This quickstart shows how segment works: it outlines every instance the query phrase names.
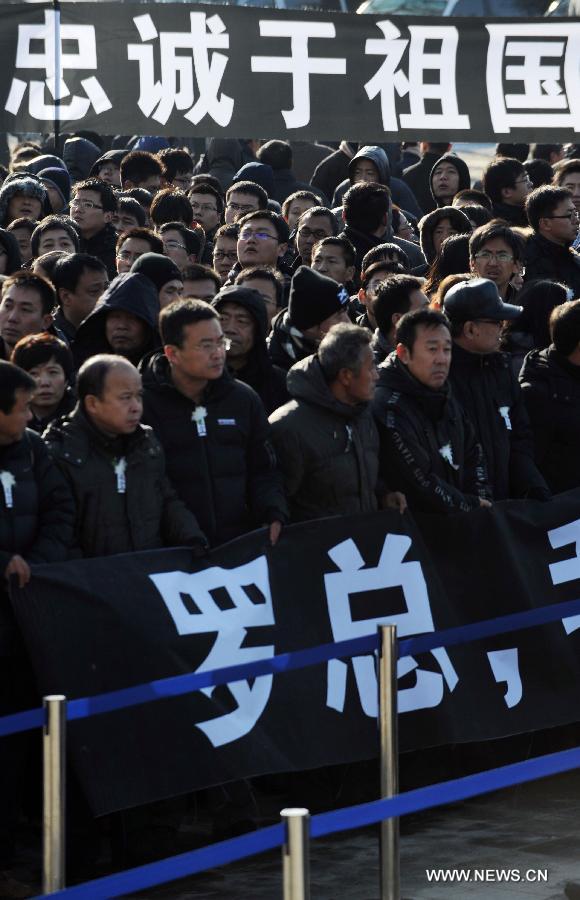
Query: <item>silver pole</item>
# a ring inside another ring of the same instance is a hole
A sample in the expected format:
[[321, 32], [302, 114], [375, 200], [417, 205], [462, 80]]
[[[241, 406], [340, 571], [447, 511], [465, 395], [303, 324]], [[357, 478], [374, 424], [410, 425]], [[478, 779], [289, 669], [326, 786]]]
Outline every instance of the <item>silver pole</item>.
[[[397, 725], [397, 658], [396, 625], [383, 625], [379, 627], [380, 646], [379, 669], [379, 711], [381, 798], [389, 798], [398, 794], [398, 748]], [[381, 900], [399, 900], [400, 894], [399, 849], [399, 819], [391, 818], [381, 822], [380, 831], [380, 876]]]
[[286, 808], [281, 811], [281, 818], [286, 827], [286, 836], [282, 854], [283, 862], [283, 900], [310, 900], [309, 849], [309, 825], [310, 815], [308, 810], [303, 808]]
[[44, 696], [43, 703], [46, 713], [46, 724], [43, 731], [43, 894], [50, 894], [65, 888], [65, 755], [66, 733], [66, 698], [62, 695]]

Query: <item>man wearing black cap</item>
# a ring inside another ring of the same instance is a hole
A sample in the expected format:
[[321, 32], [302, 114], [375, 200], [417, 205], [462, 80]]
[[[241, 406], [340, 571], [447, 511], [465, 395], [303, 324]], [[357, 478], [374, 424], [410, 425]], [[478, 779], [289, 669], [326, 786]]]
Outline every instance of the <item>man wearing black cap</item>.
[[226, 358], [228, 368], [236, 378], [253, 388], [260, 397], [268, 415], [288, 400], [288, 394], [286, 388], [286, 373], [278, 367], [273, 365], [268, 355], [266, 343], [266, 336], [268, 329], [268, 318], [264, 298], [256, 290], [236, 285], [222, 288], [213, 300], [211, 304], [219, 313], [224, 334], [230, 343]]
[[271, 360], [286, 371], [297, 361], [315, 352], [321, 340], [333, 325], [349, 322], [348, 313], [349, 295], [344, 286], [306, 266], [300, 266], [292, 278], [288, 309], [280, 312], [272, 322], [272, 331], [268, 340], [268, 348]]
[[451, 323], [451, 332], [454, 343], [450, 374], [450, 380], [454, 394], [471, 422], [485, 454], [490, 485], [495, 501], [510, 497], [548, 500], [550, 492], [534, 461], [532, 434], [520, 387], [513, 372], [509, 355], [498, 350], [503, 321], [517, 319], [523, 307], [503, 303], [495, 283], [488, 279], [478, 278], [454, 286], [446, 293], [443, 308]]
[[163, 254], [152, 252], [141, 254], [132, 265], [130, 271], [144, 275], [151, 280], [157, 289], [159, 297], [159, 304], [161, 309], [180, 297], [183, 291], [183, 277], [179, 268], [173, 260]]

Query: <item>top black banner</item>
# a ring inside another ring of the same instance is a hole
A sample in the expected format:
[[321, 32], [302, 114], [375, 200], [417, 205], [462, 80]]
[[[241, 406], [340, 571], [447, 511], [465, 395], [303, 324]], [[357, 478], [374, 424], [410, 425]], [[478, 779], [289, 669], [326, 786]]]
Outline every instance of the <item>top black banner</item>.
[[52, 131], [57, 118], [63, 130], [89, 129], [104, 133], [376, 141], [421, 139], [461, 141], [576, 141], [580, 130], [580, 21], [576, 19], [498, 19], [414, 18], [318, 13], [208, 5], [81, 3], [60, 3], [60, 13], [41, 3], [2, 7], [0, 35], [0, 131]]

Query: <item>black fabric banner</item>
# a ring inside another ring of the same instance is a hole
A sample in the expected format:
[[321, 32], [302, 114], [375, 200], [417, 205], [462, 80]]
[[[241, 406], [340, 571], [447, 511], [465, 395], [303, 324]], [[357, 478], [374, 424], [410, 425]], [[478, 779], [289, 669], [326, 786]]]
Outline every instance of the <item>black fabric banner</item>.
[[[43, 693], [64, 693], [69, 699], [94, 695], [160, 678], [252, 661], [289, 651], [373, 633], [380, 622], [395, 622], [399, 636], [415, 635], [579, 597], [580, 584], [580, 490], [546, 503], [511, 501], [465, 515], [412, 517], [389, 512], [359, 517], [327, 519], [285, 529], [277, 548], [265, 547], [265, 532], [255, 532], [213, 551], [209, 560], [192, 572], [189, 551], [174, 549], [36, 567], [30, 584], [12, 599]], [[274, 676], [268, 676], [69, 723], [69, 750], [96, 815], [238, 778], [370, 758], [377, 754], [377, 690], [374, 658], [371, 654]], [[580, 618], [399, 660], [400, 749], [485, 739], [576, 721], [580, 714]]]
[[[141, 134], [377, 141], [391, 140], [514, 141], [576, 141], [580, 128], [580, 20], [567, 18], [550, 19], [414, 18], [302, 12], [210, 5], [61, 2], [60, 14], [41, 2], [0, 7], [0, 61], [5, 74], [0, 79], [0, 131], [52, 131], [55, 116], [61, 121], [61, 130], [91, 129], [104, 134]], [[62, 80], [54, 77], [60, 65]]]

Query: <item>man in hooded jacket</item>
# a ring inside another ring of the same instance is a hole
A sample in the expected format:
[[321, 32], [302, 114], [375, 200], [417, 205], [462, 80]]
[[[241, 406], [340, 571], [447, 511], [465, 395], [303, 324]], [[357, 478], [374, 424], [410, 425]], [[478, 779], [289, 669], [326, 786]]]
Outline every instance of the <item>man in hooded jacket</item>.
[[348, 178], [341, 182], [336, 189], [332, 201], [332, 207], [341, 205], [343, 196], [352, 184], [362, 181], [367, 181], [382, 184], [390, 188], [393, 202], [414, 217], [421, 218], [422, 212], [412, 191], [402, 180], [391, 175], [391, 169], [388, 156], [383, 148], [375, 145], [364, 145], [349, 162], [348, 169]]
[[447, 153], [436, 161], [430, 173], [430, 187], [432, 195], [437, 207], [450, 206], [455, 195], [460, 191], [471, 188], [471, 180], [468, 166], [461, 158], [452, 153]]

